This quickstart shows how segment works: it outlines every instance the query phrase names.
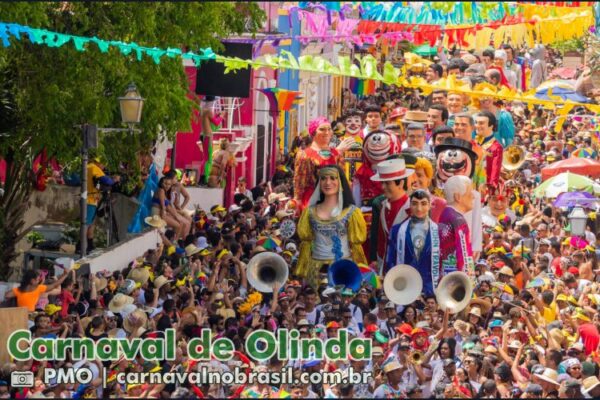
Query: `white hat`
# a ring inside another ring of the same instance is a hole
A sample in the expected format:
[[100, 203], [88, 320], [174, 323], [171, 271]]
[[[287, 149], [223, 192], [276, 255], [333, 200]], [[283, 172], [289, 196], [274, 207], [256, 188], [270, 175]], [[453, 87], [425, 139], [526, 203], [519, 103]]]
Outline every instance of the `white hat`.
[[497, 49], [499, 50], [495, 50], [494, 55], [495, 60], [496, 58], [501, 59], [506, 62], [507, 60], [507, 55], [506, 51], [502, 49]]
[[371, 177], [371, 181], [391, 181], [406, 178], [414, 173], [414, 169], [407, 169], [404, 160], [400, 158], [397, 159], [385, 160], [381, 162], [377, 165], [377, 174]]
[[236, 212], [242, 209], [241, 208], [241, 207], [234, 203], [235, 204], [232, 204], [229, 208], [229, 212], [231, 213]]
[[286, 245], [286, 250], [293, 252], [296, 252], [297, 250], [296, 244], [291, 242]]

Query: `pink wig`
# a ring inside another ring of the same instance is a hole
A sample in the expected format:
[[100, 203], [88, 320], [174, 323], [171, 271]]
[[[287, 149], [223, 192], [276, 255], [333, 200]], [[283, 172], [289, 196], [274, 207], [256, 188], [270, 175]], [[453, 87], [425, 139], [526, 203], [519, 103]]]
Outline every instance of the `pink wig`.
[[309, 136], [314, 137], [319, 126], [323, 124], [327, 124], [330, 122], [329, 121], [326, 117], [320, 116], [316, 118], [309, 122], [308, 128]]

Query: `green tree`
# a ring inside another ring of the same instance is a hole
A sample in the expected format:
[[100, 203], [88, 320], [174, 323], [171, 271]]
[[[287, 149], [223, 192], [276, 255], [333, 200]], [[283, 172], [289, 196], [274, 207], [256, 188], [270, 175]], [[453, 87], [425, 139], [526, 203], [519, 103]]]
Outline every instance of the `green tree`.
[[[172, 138], [177, 131], [189, 130], [192, 112], [198, 102], [188, 97], [188, 81], [180, 58], [163, 57], [158, 65], [147, 55], [139, 62], [134, 54], [124, 56], [114, 48], [103, 54], [94, 43], [88, 43], [85, 52], [78, 52], [71, 42], [57, 49], [30, 43], [27, 38], [11, 39], [11, 46], [0, 48], [0, 157], [7, 162], [7, 176], [0, 202], [0, 280], [10, 275], [10, 264], [16, 257], [15, 245], [25, 233], [23, 217], [33, 184], [31, 169], [33, 157], [43, 149], [64, 164], [78, 156], [81, 146], [80, 132], [74, 126], [84, 123], [94, 123], [101, 127], [120, 126], [120, 117], [117, 98], [122, 95], [129, 82], [135, 82], [146, 101], [140, 126], [142, 133], [130, 136], [125, 134], [101, 138], [100, 152], [109, 162], [133, 161], [137, 152], [150, 146], [161, 130]], [[216, 52], [222, 49], [219, 39], [233, 33], [256, 32], [263, 24], [265, 15], [255, 2], [156, 2], [140, 3], [116, 2], [49, 2], [41, 3], [12, 2], [0, 4], [1, 21], [81, 36], [135, 43], [141, 46], [193, 50], [210, 47]]]

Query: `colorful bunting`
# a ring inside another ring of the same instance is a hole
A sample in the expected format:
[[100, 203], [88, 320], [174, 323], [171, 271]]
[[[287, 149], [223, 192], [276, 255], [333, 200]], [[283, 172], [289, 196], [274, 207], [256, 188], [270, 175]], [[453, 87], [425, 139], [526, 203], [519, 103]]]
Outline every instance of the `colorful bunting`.
[[295, 99], [302, 93], [297, 91], [292, 91], [275, 87], [277, 88], [273, 88], [257, 89], [266, 96], [269, 102], [270, 108], [270, 114], [274, 117], [281, 111], [289, 111], [294, 103]]
[[190, 52], [184, 52], [180, 49], [176, 48], [161, 49], [156, 47], [152, 48], [140, 46], [133, 42], [129, 43], [118, 41], [113, 41], [103, 40], [96, 37], [84, 37], [54, 32], [48, 30], [32, 28], [17, 24], [0, 22], [0, 39], [4, 47], [9, 47], [11, 44], [9, 39], [11, 36], [21, 41], [21, 34], [27, 35], [31, 43], [56, 48], [61, 47], [71, 42], [77, 51], [81, 52], [85, 51], [89, 43], [94, 43], [102, 53], [106, 53], [112, 48], [116, 48], [125, 56], [135, 52], [138, 61], [141, 61], [144, 54], [150, 57], [158, 65], [164, 56], [171, 58], [179, 57], [192, 60], [198, 66], [203, 60], [215, 59], [216, 56], [211, 48], [205, 49], [200, 49], [201, 54]]

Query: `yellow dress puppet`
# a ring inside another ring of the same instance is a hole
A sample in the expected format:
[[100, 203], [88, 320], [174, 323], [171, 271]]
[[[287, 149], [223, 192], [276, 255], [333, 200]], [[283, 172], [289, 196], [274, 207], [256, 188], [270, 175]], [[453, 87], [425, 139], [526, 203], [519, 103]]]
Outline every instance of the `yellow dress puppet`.
[[317, 289], [319, 282], [319, 272], [322, 267], [341, 259], [350, 259], [356, 263], [367, 263], [362, 245], [366, 240], [367, 233], [365, 221], [361, 210], [352, 203], [352, 195], [345, 175], [340, 166], [323, 166], [318, 172], [319, 179], [308, 206], [302, 213], [297, 228], [301, 243], [296, 275], [305, 278], [310, 285]]

